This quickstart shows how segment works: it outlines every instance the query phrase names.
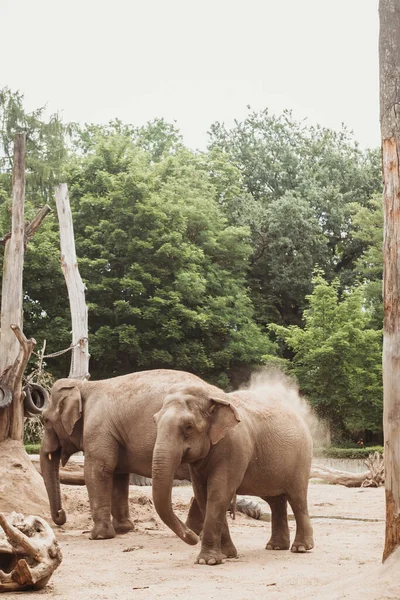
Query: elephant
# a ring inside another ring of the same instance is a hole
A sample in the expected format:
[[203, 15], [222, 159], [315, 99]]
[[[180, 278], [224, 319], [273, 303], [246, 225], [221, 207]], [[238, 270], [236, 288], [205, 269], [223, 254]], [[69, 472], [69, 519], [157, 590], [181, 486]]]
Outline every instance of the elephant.
[[185, 524], [173, 513], [171, 502], [171, 490], [174, 473], [183, 460], [188, 463], [195, 497], [204, 522], [200, 551], [196, 560], [197, 564], [218, 565], [226, 558], [237, 557], [237, 551], [231, 539], [226, 516], [227, 507], [235, 493], [262, 497], [271, 507], [271, 536], [265, 548], [269, 550], [289, 550], [290, 540], [287, 516], [287, 502], [291, 505], [296, 521], [296, 535], [290, 550], [294, 552], [305, 552], [313, 548], [313, 532], [307, 505], [307, 494], [312, 455], [312, 439], [307, 425], [298, 412], [288, 403], [266, 392], [262, 394], [250, 391], [242, 391], [227, 393], [204, 382], [183, 381], [171, 387], [161, 408], [154, 416], [157, 426], [157, 434], [152, 463], [153, 501], [159, 516], [184, 542], [195, 545], [198, 541], [197, 530], [192, 530], [190, 514]]
[[[184, 381], [192, 383], [202, 383], [201, 379], [192, 374], [180, 371], [162, 369], [140, 372], [98, 381], [84, 381], [76, 379], [60, 379], [52, 387], [50, 404], [43, 410], [44, 434], [40, 452], [40, 465], [48, 495], [52, 518], [57, 525], [63, 525], [66, 521], [66, 514], [62, 507], [59, 477], [60, 460], [64, 467], [72, 454], [84, 449], [85, 457], [84, 472], [94, 524], [90, 534], [91, 539], [105, 539], [114, 537], [115, 533], [124, 533], [134, 529], [129, 514], [129, 483], [130, 473], [151, 478], [152, 455], [156, 437], [156, 426], [152, 416], [161, 408], [164, 397], [171, 385]], [[194, 500], [189, 510], [188, 518], [192, 528], [199, 532], [202, 527], [202, 516]], [[174, 478], [190, 480], [188, 464], [177, 465]], [[242, 512], [248, 512], [247, 506], [242, 506]]]

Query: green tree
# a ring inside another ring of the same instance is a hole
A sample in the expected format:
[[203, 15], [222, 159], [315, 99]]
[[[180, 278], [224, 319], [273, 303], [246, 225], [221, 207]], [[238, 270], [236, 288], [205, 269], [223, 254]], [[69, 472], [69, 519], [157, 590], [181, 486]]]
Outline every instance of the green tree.
[[344, 436], [350, 431], [358, 431], [365, 428], [377, 432], [382, 431], [382, 405], [381, 356], [382, 332], [369, 327], [369, 309], [365, 304], [363, 287], [360, 286], [344, 292], [340, 299], [338, 279], [329, 284], [319, 272], [313, 279], [314, 290], [308, 298], [309, 306], [304, 312], [305, 329], [295, 326], [284, 327], [277, 325], [270, 326], [278, 338], [284, 341], [294, 354], [291, 368], [299, 383], [302, 392], [307, 396], [319, 415], [330, 423], [333, 432], [337, 437]]
[[[367, 206], [374, 193], [381, 189], [379, 152], [362, 151], [345, 129], [337, 132], [296, 122], [289, 111], [275, 117], [266, 110], [259, 113], [251, 112], [243, 122], [238, 122], [229, 130], [219, 123], [212, 125], [210, 133], [210, 150], [215, 159], [214, 177], [223, 183], [235, 167], [240, 175], [236, 177], [236, 191], [227, 198], [221, 194], [221, 203], [231, 224], [248, 224], [251, 229], [253, 251], [248, 279], [255, 302], [257, 321], [262, 324], [272, 321], [284, 324], [300, 324], [306, 296], [311, 290], [312, 272], [316, 265], [324, 269], [328, 279], [340, 278], [342, 289], [353, 284], [356, 278], [354, 266], [366, 247], [362, 240], [354, 236], [352, 205]], [[222, 155], [231, 166], [230, 170], [222, 168]], [[303, 228], [306, 234], [302, 243], [300, 232]]]
[[142, 150], [140, 141], [143, 130], [135, 137], [129, 132], [108, 131], [106, 136], [97, 136], [92, 147], [85, 155], [71, 159], [68, 178], [74, 218], [77, 249], [82, 275], [88, 282], [89, 322], [91, 337], [91, 370], [94, 376], [114, 375], [142, 368], [168, 367], [193, 371], [226, 386], [236, 372], [260, 363], [262, 356], [273, 352], [273, 344], [254, 322], [252, 305], [246, 286], [246, 272], [251, 251], [248, 228], [228, 224], [216, 200], [216, 191], [202, 156], [198, 156], [178, 145], [165, 145], [154, 161], [154, 153]]
[[376, 195], [371, 198], [367, 205], [363, 206], [354, 203], [352, 207], [352, 218], [354, 229], [354, 238], [360, 241], [363, 247], [363, 252], [355, 263], [354, 269], [357, 279], [365, 284], [366, 299], [371, 309], [371, 323], [374, 328], [381, 329], [383, 321], [383, 310], [382, 289], [383, 267], [382, 245], [383, 239], [383, 217], [382, 200], [381, 195]]

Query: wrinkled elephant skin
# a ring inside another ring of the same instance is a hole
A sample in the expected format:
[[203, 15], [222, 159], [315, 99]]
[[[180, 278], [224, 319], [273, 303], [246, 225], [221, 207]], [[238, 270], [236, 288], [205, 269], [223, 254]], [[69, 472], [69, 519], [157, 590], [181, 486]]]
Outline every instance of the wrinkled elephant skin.
[[287, 501], [291, 505], [296, 521], [296, 535], [290, 550], [294, 552], [305, 552], [313, 547], [313, 533], [307, 506], [307, 493], [312, 454], [312, 439], [307, 426], [300, 414], [284, 400], [266, 392], [236, 392], [229, 394], [205, 383], [182, 382], [170, 389], [161, 409], [155, 416], [157, 436], [153, 457], [153, 496], [155, 507], [161, 518], [181, 539], [190, 544], [196, 540], [193, 532], [174, 514], [171, 503], [171, 490], [174, 471], [183, 459], [189, 463], [195, 497], [204, 521], [201, 550], [196, 563], [212, 565], [219, 564], [227, 557], [237, 557], [237, 551], [231, 539], [226, 517], [226, 510], [235, 493], [259, 496], [269, 503], [271, 510], [272, 533], [266, 547], [270, 550], [284, 550], [289, 548], [290, 542], [287, 514]]
[[[65, 464], [71, 455], [80, 450], [85, 452], [84, 476], [88, 491], [92, 516], [94, 524], [91, 534], [92, 539], [114, 537], [115, 532], [124, 533], [134, 528], [129, 515], [129, 474], [133, 473], [151, 478], [153, 452], [156, 436], [156, 426], [153, 416], [161, 407], [168, 389], [177, 382], [201, 383], [201, 379], [189, 373], [170, 370], [151, 370], [95, 382], [70, 379], [60, 379], [52, 387], [50, 405], [43, 413], [45, 432], [41, 448], [41, 468], [49, 498], [52, 517], [56, 524], [61, 525], [66, 521], [66, 515], [62, 507], [59, 477], [59, 463]], [[188, 466], [176, 464], [175, 479], [190, 479]], [[197, 507], [195, 502], [188, 517], [194, 528], [201, 529]]]

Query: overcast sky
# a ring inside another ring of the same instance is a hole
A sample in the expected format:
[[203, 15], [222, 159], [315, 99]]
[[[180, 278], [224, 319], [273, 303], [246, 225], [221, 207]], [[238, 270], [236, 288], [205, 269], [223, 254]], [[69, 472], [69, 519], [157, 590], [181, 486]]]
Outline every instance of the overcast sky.
[[337, 129], [345, 122], [362, 146], [379, 146], [378, 17], [378, 0], [107, 0], [0, 0], [1, 37], [0, 86], [23, 92], [28, 110], [46, 104], [51, 112], [60, 111], [65, 121], [104, 122], [116, 117], [138, 126], [155, 117], [177, 122], [187, 144], [193, 148], [204, 148], [207, 142], [206, 132], [213, 121], [220, 120], [231, 126], [234, 119], [244, 119], [248, 105], [257, 110], [268, 107], [274, 114], [292, 108], [295, 117]]

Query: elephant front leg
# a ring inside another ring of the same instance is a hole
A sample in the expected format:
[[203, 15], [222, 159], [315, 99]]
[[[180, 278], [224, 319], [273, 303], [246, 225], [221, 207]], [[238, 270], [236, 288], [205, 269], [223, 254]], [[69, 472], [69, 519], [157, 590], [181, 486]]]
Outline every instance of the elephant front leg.
[[[186, 522], [186, 526], [188, 527], [198, 535], [200, 535], [202, 531], [204, 523], [204, 517], [206, 502], [206, 496], [204, 493], [204, 504], [203, 513], [200, 508], [199, 503], [194, 496], [191, 501]], [[237, 558], [237, 551], [231, 539], [227, 519], [225, 514], [221, 537], [221, 551], [225, 558]]]
[[87, 487], [89, 498], [92, 517], [94, 524], [90, 534], [90, 539], [107, 539], [115, 537], [115, 531], [111, 521], [111, 503], [113, 483], [113, 472], [106, 469], [97, 462], [95, 463], [86, 456], [84, 470], [85, 482]]
[[237, 552], [230, 537], [226, 514], [230, 502], [236, 489], [228, 488], [226, 482], [222, 483], [210, 484], [208, 481], [208, 486], [206, 510], [202, 539], [202, 547], [195, 563], [211, 565], [221, 564], [226, 557], [237, 557]]
[[114, 473], [113, 478], [112, 500], [111, 507], [111, 511], [113, 519], [112, 524], [116, 533], [122, 534], [134, 530], [134, 525], [130, 519], [129, 508], [129, 481], [130, 475], [126, 474]]

